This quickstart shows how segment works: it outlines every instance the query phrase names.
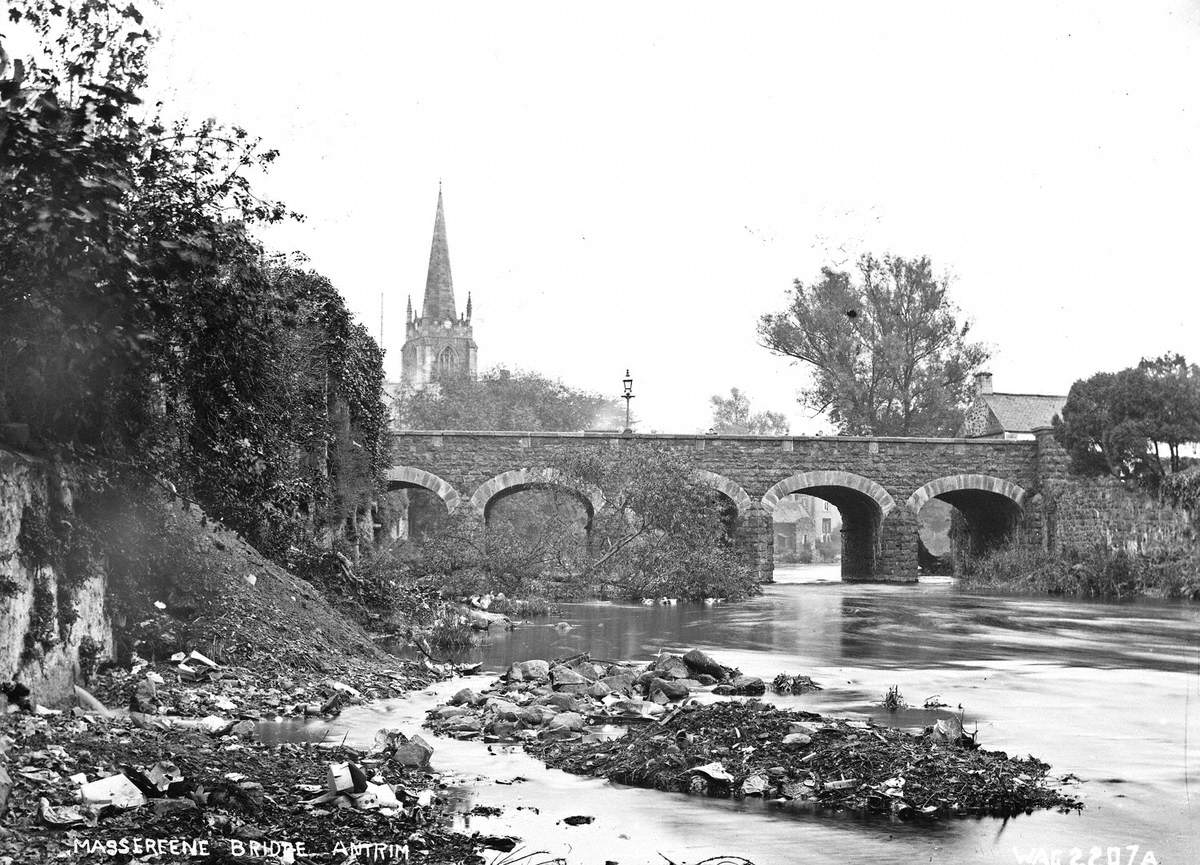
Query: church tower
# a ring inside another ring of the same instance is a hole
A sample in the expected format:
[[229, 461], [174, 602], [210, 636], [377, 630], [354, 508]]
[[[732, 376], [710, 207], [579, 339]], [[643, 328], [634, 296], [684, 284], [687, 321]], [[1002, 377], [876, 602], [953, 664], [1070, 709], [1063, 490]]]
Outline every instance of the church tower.
[[414, 316], [410, 294], [406, 315], [406, 340], [402, 348], [402, 375], [404, 383], [413, 388], [421, 388], [439, 376], [458, 375], [476, 376], [477, 347], [473, 338], [471, 322], [472, 307], [469, 293], [464, 316], [457, 315], [450, 264], [441, 189], [440, 184], [423, 305], [419, 316]]

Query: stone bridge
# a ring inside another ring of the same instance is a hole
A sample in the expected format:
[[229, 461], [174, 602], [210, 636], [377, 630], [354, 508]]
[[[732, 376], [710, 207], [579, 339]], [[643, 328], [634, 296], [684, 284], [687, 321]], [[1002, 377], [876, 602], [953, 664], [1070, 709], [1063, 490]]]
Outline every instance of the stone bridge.
[[[465, 510], [486, 520], [492, 505], [503, 497], [525, 489], [564, 486], [545, 466], [563, 449], [596, 448], [617, 449], [645, 442], [686, 453], [697, 470], [697, 478], [728, 498], [737, 511], [735, 539], [750, 548], [762, 578], [769, 581], [773, 568], [772, 510], [783, 497], [798, 492], [826, 500], [838, 508], [843, 519], [843, 578], [847, 580], [912, 582], [916, 579], [918, 542], [916, 515], [928, 499], [939, 498], [954, 506], [962, 516], [973, 549], [980, 549], [1012, 535], [1040, 544], [1043, 523], [1039, 490], [1042, 467], [1057, 448], [1047, 431], [1040, 431], [1037, 440], [856, 437], [736, 436], [601, 433], [408, 431], [394, 434], [393, 465], [387, 476], [390, 489], [421, 488], [436, 494], [450, 512]], [[590, 515], [602, 504], [595, 494], [573, 491]]]

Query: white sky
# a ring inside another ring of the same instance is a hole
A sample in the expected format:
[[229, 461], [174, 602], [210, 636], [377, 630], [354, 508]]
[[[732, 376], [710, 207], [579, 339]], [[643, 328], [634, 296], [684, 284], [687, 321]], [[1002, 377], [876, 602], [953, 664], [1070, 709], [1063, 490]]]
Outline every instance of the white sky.
[[690, 432], [709, 426], [709, 396], [737, 385], [751, 394], [755, 408], [786, 411], [797, 433], [824, 429], [793, 401], [806, 374], [756, 345], [756, 318], [782, 307], [793, 278], [813, 279], [823, 264], [850, 265], [858, 251], [926, 254], [955, 277], [954, 298], [992, 349], [996, 390], [1064, 393], [1075, 379], [1174, 349], [1200, 360], [1195, 244], [1200, 236], [1200, 6], [1197, 2], [859, 3], [337, 3], [168, 0], [154, 76], [177, 112], [245, 125], [283, 153], [264, 188], [308, 215], [306, 223], [264, 231], [269, 246], [303, 251], [337, 285], [360, 320], [377, 334], [383, 293], [389, 374], [397, 375], [406, 295], [421, 303], [439, 177], [443, 180], [451, 257], [460, 310], [472, 291], [481, 368], [503, 364], [542, 371], [577, 386], [617, 395], [626, 366], [633, 371], [641, 429]]

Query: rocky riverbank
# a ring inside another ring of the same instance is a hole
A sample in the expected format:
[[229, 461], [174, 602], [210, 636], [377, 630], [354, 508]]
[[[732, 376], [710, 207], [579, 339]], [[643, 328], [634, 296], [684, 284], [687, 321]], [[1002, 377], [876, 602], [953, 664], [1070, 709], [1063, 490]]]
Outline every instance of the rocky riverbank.
[[179, 861], [210, 863], [245, 862], [479, 862], [480, 841], [453, 831], [440, 775], [429, 767], [432, 749], [414, 731], [383, 730], [370, 750], [311, 744], [270, 744], [262, 740], [281, 718], [333, 718], [346, 706], [402, 694], [459, 672], [450, 666], [360, 660], [344, 664], [337, 679], [309, 670], [277, 671], [224, 666], [197, 652], [156, 664], [138, 660], [130, 669], [111, 667], [93, 681], [95, 694], [80, 690], [76, 708], [48, 710], [18, 695], [0, 719], [0, 865], [40, 861], [88, 862]]

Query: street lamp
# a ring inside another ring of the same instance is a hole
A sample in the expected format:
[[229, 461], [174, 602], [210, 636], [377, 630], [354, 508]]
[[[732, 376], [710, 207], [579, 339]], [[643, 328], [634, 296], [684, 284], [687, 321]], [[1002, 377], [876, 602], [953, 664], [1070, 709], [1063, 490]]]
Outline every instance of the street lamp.
[[630, 371], [626, 369], [625, 378], [622, 380], [623, 390], [622, 398], [626, 401], [626, 427], [622, 434], [632, 434], [630, 418], [630, 401], [634, 396], [632, 389], [633, 381], [630, 375]]

